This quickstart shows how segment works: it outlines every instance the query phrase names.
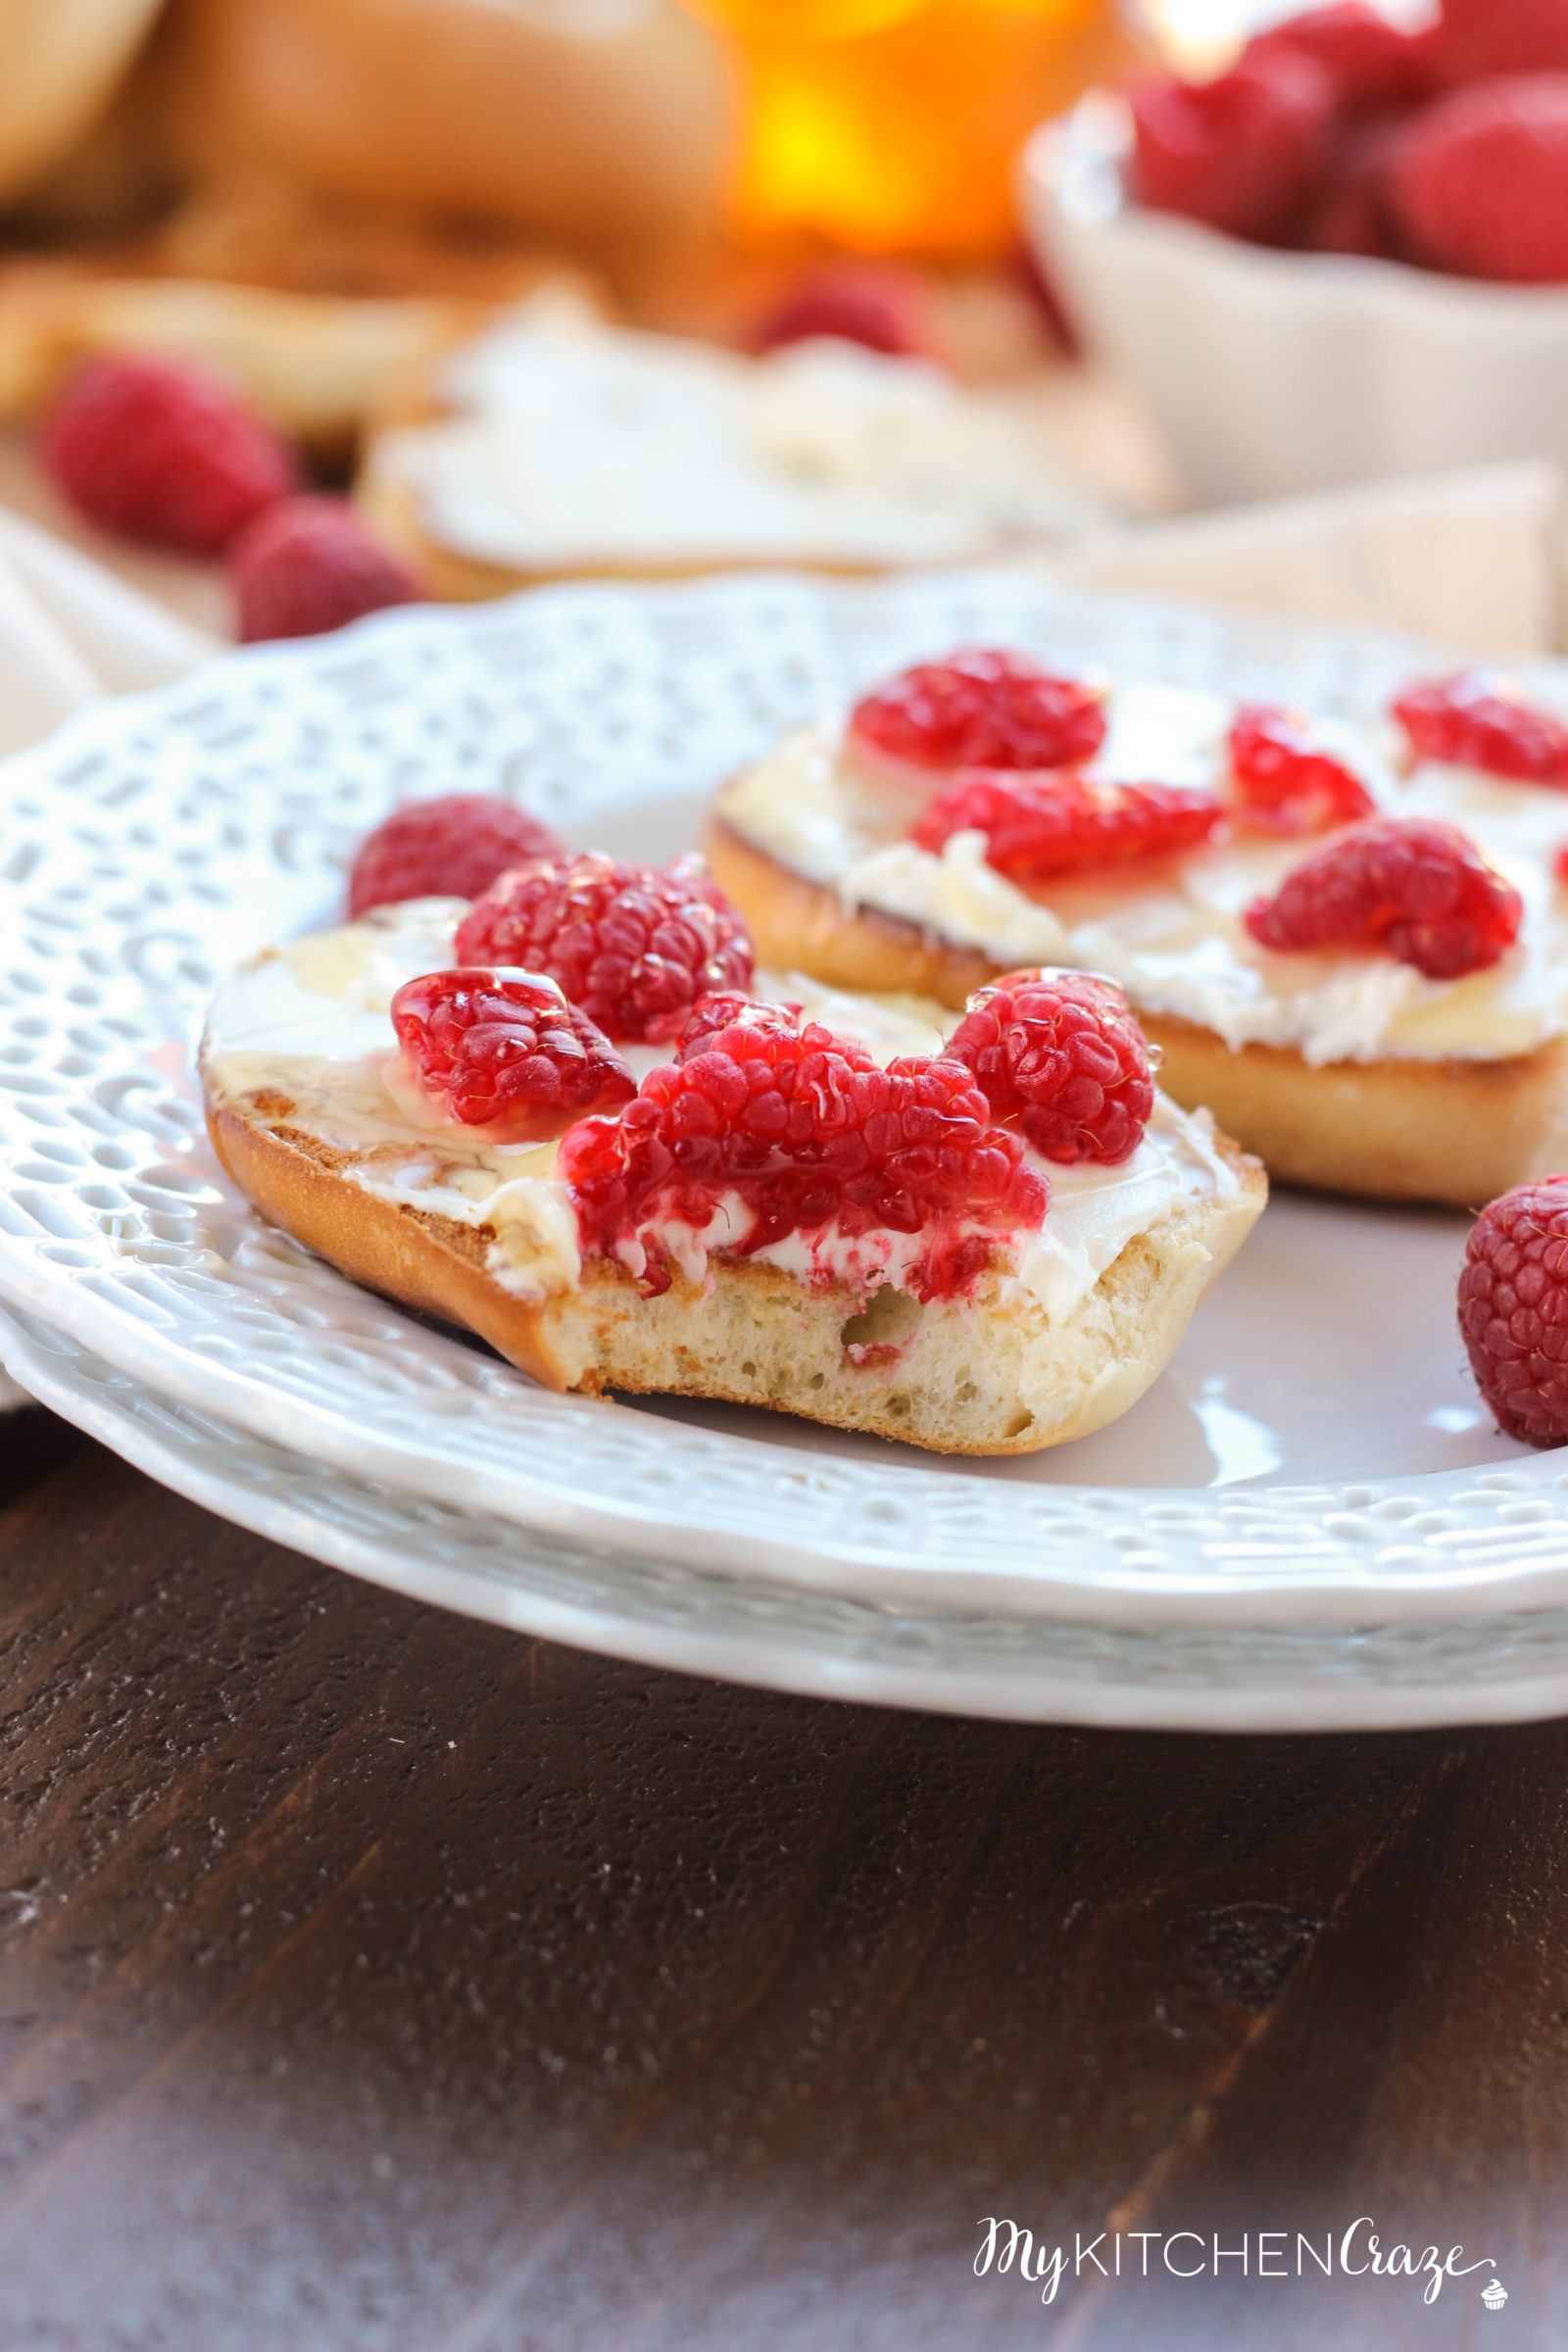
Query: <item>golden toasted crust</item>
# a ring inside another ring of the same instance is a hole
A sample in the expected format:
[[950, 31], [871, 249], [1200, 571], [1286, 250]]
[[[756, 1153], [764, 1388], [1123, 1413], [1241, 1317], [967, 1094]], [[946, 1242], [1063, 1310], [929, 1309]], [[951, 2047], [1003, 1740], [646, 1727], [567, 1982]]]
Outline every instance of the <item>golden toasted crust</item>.
[[370, 416], [385, 407], [402, 379], [425, 374], [436, 358], [474, 330], [489, 312], [477, 302], [424, 298], [350, 298], [185, 278], [95, 272], [65, 263], [28, 263], [0, 270], [0, 416], [26, 417], [44, 406], [81, 360], [112, 352], [149, 352], [213, 368], [240, 387], [276, 425], [318, 451], [347, 454]]
[[208, 1127], [223, 1167], [269, 1218], [354, 1279], [421, 1310], [466, 1325], [526, 1372], [555, 1390], [680, 1394], [764, 1406], [950, 1452], [983, 1455], [1032, 1451], [1094, 1431], [1125, 1411], [1167, 1364], [1200, 1298], [1240, 1246], [1267, 1199], [1260, 1166], [1221, 1145], [1238, 1185], [1232, 1196], [1203, 1195], [1127, 1247], [1070, 1317], [1054, 1321], [1032, 1295], [1010, 1296], [1005, 1274], [988, 1273], [971, 1301], [919, 1304], [901, 1291], [881, 1290], [863, 1309], [844, 1292], [815, 1293], [773, 1266], [714, 1258], [703, 1286], [678, 1278], [663, 1296], [646, 1299], [623, 1268], [600, 1258], [586, 1260], [580, 1285], [536, 1302], [522, 1299], [486, 1269], [496, 1234], [401, 1205], [351, 1181], [340, 1155], [289, 1126], [287, 1100], [224, 1102], [209, 1091]]
[[[1253, 1044], [1233, 1050], [1217, 1033], [1175, 1016], [1138, 1006], [1142, 1026], [1162, 1052], [1160, 1087], [1186, 1108], [1208, 1107], [1221, 1129], [1262, 1159], [1274, 1179], [1383, 1200], [1427, 1201], [1476, 1208], [1519, 1181], [1568, 1166], [1568, 1040], [1555, 1041], [1529, 1054], [1496, 1060], [1395, 1058], [1311, 1064], [1296, 1050]], [[956, 1008], [1004, 967], [916, 925], [866, 907], [848, 914], [833, 890], [796, 875], [715, 817], [704, 845], [713, 877], [746, 917], [761, 961], [850, 990], [919, 991]]]

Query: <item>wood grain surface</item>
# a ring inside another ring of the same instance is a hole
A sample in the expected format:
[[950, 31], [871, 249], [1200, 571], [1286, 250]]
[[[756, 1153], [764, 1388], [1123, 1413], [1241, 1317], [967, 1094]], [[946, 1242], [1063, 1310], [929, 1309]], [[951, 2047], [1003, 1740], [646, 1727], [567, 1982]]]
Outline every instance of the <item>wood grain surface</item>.
[[[363, 1587], [185, 1505], [39, 1413], [0, 1425], [0, 2338], [5, 2352], [792, 2352], [1240, 2347], [1559, 2346], [1568, 2341], [1568, 1727], [1340, 1739], [1120, 1737], [852, 1709], [692, 1681], [520, 1640]], [[1011, 2219], [1068, 2261], [1054, 2303], [1017, 2274], [974, 2276], [984, 2216]], [[1364, 2215], [1350, 2259], [1403, 2242], [1495, 2265], [1442, 2281], [1338, 2270], [1340, 2235]], [[1074, 2238], [1121, 2231], [1123, 2276], [1074, 2275]], [[1335, 2276], [1296, 2275], [1297, 2233], [1334, 2241]], [[1509, 2301], [1494, 2315], [1479, 2290], [1495, 2275]]]

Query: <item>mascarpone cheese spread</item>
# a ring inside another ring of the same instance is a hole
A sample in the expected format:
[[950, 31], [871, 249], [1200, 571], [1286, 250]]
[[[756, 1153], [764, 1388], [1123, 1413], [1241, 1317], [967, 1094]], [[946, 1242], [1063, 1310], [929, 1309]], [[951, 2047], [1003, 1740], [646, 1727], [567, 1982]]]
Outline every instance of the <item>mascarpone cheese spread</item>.
[[[551, 1144], [500, 1144], [438, 1114], [407, 1081], [389, 1015], [391, 997], [406, 980], [452, 964], [454, 931], [466, 903], [433, 898], [380, 909], [354, 923], [267, 952], [234, 974], [213, 1004], [202, 1048], [202, 1073], [212, 1100], [241, 1108], [260, 1095], [285, 1098], [290, 1110], [267, 1114], [341, 1155], [341, 1174], [378, 1199], [494, 1232], [486, 1270], [521, 1298], [537, 1301], [573, 1286], [582, 1270], [576, 1218]], [[1036, 1163], [1050, 1179], [1054, 1199], [1041, 1231], [1023, 1238], [1007, 1280], [1058, 1320], [1069, 1316], [1130, 1241], [1196, 1197], [1234, 1195], [1237, 1180], [1215, 1148], [1207, 1113], [1184, 1114], [1161, 1097], [1139, 1150], [1119, 1168]], [[758, 974], [758, 994], [802, 1004], [807, 1014], [880, 1057], [934, 1053], [958, 1016], [922, 999], [845, 996], [795, 974]], [[755, 1256], [808, 1284], [837, 1283], [860, 1297], [886, 1283], [901, 1287], [921, 1253], [922, 1237], [881, 1231], [849, 1238], [830, 1226], [763, 1248]], [[744, 1232], [747, 1220], [738, 1195], [725, 1195], [701, 1230], [662, 1222], [642, 1228], [626, 1262], [657, 1249], [700, 1282], [711, 1254]], [[659, 1049], [632, 1047], [626, 1055], [639, 1077], [664, 1057]]]
[[[1179, 1016], [1216, 1032], [1234, 1049], [1252, 1042], [1297, 1049], [1309, 1063], [1381, 1058], [1505, 1058], [1529, 1053], [1568, 1030], [1568, 895], [1556, 885], [1551, 862], [1568, 836], [1568, 794], [1431, 761], [1400, 774], [1393, 738], [1324, 722], [1313, 731], [1357, 773], [1383, 809], [1455, 823], [1523, 895], [1521, 937], [1497, 964], [1455, 981], [1435, 981], [1390, 956], [1347, 951], [1277, 955], [1253, 943], [1240, 920], [1251, 899], [1272, 892], [1314, 844], [1242, 828], [1151, 873], [1062, 877], [1027, 892], [988, 865], [982, 833], [957, 832], [934, 855], [906, 838], [922, 802], [919, 789], [858, 769], [835, 727], [803, 729], [724, 790], [718, 813], [737, 833], [794, 872], [835, 891], [848, 912], [866, 907], [911, 922], [954, 944], [980, 949], [1002, 966], [1066, 962], [1116, 978], [1138, 1008]], [[1085, 772], [1102, 778], [1214, 786], [1224, 773], [1231, 703], [1191, 689], [1130, 683], [1109, 694], [1107, 739]]]
[[694, 341], [607, 326], [582, 311], [541, 301], [521, 307], [449, 361], [440, 385], [446, 416], [380, 435], [370, 455], [369, 474], [411, 496], [424, 529], [436, 543], [475, 560], [545, 573], [584, 568], [675, 569], [737, 562], [822, 562], [870, 566], [956, 561], [1083, 526], [1092, 514], [1051, 471], [1037, 427], [1011, 395], [962, 392], [930, 364], [879, 355], [834, 339], [804, 343], [759, 361]]

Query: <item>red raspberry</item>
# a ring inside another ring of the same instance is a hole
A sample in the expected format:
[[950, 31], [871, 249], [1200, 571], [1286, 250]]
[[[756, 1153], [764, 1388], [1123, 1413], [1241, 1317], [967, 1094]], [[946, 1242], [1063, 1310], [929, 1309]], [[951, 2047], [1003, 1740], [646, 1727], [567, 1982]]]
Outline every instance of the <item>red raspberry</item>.
[[1374, 800], [1350, 770], [1333, 757], [1313, 747], [1306, 729], [1287, 712], [1261, 704], [1240, 706], [1229, 736], [1229, 753], [1238, 801], [1251, 822], [1269, 829], [1296, 834], [1316, 833], [1374, 813]]
[[914, 272], [868, 263], [830, 264], [806, 273], [759, 319], [750, 338], [752, 350], [761, 353], [813, 337], [833, 336], [889, 356], [916, 356], [929, 352], [932, 338], [926, 318], [926, 291]]
[[1486, 279], [1521, 282], [1555, 282], [1568, 278], [1568, 73], [1500, 78], [1457, 90], [1424, 111], [1399, 142], [1390, 170], [1390, 203], [1409, 258], [1436, 270]]
[[123, 354], [90, 362], [74, 376], [43, 425], [40, 458], [58, 486], [90, 520], [117, 533], [198, 557], [220, 556], [247, 523], [297, 487], [294, 460], [277, 434], [225, 385], [187, 365]]
[[456, 952], [464, 962], [502, 964], [547, 972], [607, 1034], [617, 1039], [659, 1041], [672, 1037], [696, 1000], [713, 990], [748, 990], [755, 970], [752, 944], [741, 920], [695, 858], [683, 858], [663, 872], [593, 854], [540, 862], [501, 876], [475, 904], [457, 933]]
[[534, 973], [491, 969], [451, 969], [415, 978], [394, 994], [390, 1015], [401, 1046], [426, 1093], [461, 1124], [493, 1126], [505, 1119], [510, 1133], [550, 1134], [588, 1109], [629, 1102], [637, 1090], [625, 1063], [591, 1020], [567, 1002], [554, 981]]
[[1541, 1446], [1568, 1441], [1568, 1176], [1554, 1175], [1519, 1185], [1494, 1201], [1482, 1213], [1471, 1231], [1458, 1286], [1459, 1326], [1478, 1385], [1504, 1434]]
[[1416, 754], [1423, 759], [1477, 767], [1505, 777], [1558, 787], [1568, 786], [1568, 727], [1558, 717], [1515, 700], [1491, 673], [1476, 671], [1414, 685], [1395, 700], [1393, 710]]
[[1147, 206], [1192, 218], [1235, 236], [1273, 241], [1286, 236], [1323, 175], [1329, 152], [1334, 106], [1330, 79], [1321, 67], [1298, 51], [1288, 50], [1245, 59], [1224, 75], [1205, 83], [1190, 83], [1162, 75], [1136, 80], [1128, 91], [1136, 141], [1131, 177], [1135, 197]]
[[679, 1029], [673, 1058], [681, 1063], [708, 1050], [710, 1040], [724, 1029], [740, 1025], [793, 1035], [799, 1028], [800, 1004], [756, 1000], [731, 992], [712, 992], [700, 999]]
[[[1049, 1205], [1050, 1186], [1024, 1163], [1021, 1140], [992, 1124], [989, 1106], [967, 1067], [949, 1059], [906, 1058], [881, 1069], [870, 1055], [813, 1023], [801, 1029], [746, 1022], [719, 1030], [692, 1059], [653, 1070], [619, 1120], [586, 1119], [566, 1133], [560, 1154], [588, 1248], [627, 1256], [640, 1227], [659, 1220], [705, 1228], [721, 1194], [738, 1193], [752, 1220], [743, 1237], [725, 1246], [745, 1256], [797, 1231], [815, 1232], [832, 1222], [852, 1238], [879, 1229], [931, 1236], [911, 1284], [918, 1297], [950, 1296], [969, 1286], [990, 1260], [995, 1232], [1039, 1227]], [[651, 1292], [668, 1289], [668, 1268], [650, 1262], [642, 1278]]]
[[316, 635], [336, 629], [373, 612], [418, 600], [421, 590], [412, 570], [382, 546], [347, 500], [301, 496], [273, 507], [247, 529], [231, 555], [239, 636], [244, 643]]
[[1337, 946], [1378, 949], [1437, 979], [1453, 979], [1495, 963], [1519, 933], [1523, 902], [1462, 832], [1450, 825], [1426, 819], [1383, 817], [1348, 829], [1317, 849], [1291, 872], [1273, 898], [1256, 900], [1245, 914], [1246, 929], [1263, 946], [1284, 953]]
[[1002, 650], [965, 648], [941, 661], [913, 665], [862, 699], [852, 713], [849, 732], [853, 746], [881, 761], [914, 769], [923, 778], [932, 772], [976, 766], [1007, 770], [1054, 768], [1076, 764], [1093, 757], [1107, 732], [1101, 692], [1079, 681], [1053, 675], [1023, 656]]
[[1406, 34], [1362, 0], [1339, 0], [1339, 4], [1311, 9], [1269, 27], [1247, 44], [1244, 63], [1287, 52], [1312, 60], [1326, 73], [1336, 104], [1345, 111], [1353, 111], [1411, 102], [1429, 93], [1436, 75], [1433, 44], [1427, 36]]
[[559, 840], [543, 822], [496, 795], [452, 794], [411, 804], [394, 811], [362, 843], [350, 872], [348, 909], [352, 919], [376, 906], [431, 895], [476, 899], [501, 873], [527, 860], [563, 855]]
[[1390, 259], [1400, 259], [1399, 243], [1390, 209], [1389, 182], [1393, 160], [1411, 117], [1410, 109], [1353, 117], [1340, 127], [1321, 187], [1304, 220], [1301, 242], [1309, 250], [1348, 253]]
[[1441, 19], [1430, 35], [1439, 73], [1451, 85], [1490, 77], [1568, 70], [1568, 0], [1444, 0]]
[[1138, 1148], [1152, 1108], [1154, 1092], [1148, 1043], [1116, 985], [1086, 974], [1019, 971], [976, 991], [945, 1053], [972, 1070], [998, 1120], [1016, 1121], [1027, 1141], [1045, 1157], [1060, 1162], [1122, 1162]]
[[980, 774], [960, 778], [934, 797], [910, 832], [918, 847], [937, 853], [954, 832], [974, 829], [987, 835], [987, 862], [1016, 882], [1039, 882], [1069, 872], [1115, 866], [1191, 848], [1208, 839], [1223, 819], [1224, 806], [1210, 793], [1196, 788], [1101, 781], [1066, 773], [1027, 778]]

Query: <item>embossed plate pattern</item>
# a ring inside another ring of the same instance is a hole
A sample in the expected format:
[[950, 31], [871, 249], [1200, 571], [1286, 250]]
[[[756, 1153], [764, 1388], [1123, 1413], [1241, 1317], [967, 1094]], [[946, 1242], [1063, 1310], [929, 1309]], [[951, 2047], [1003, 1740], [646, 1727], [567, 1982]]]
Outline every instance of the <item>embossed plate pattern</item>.
[[0, 1312], [0, 1353], [39, 1398], [175, 1491], [242, 1525], [392, 1591], [539, 1636], [656, 1665], [816, 1696], [1001, 1717], [1161, 1730], [1352, 1731], [1530, 1719], [1568, 1710], [1568, 1609], [1537, 1610], [1381, 1627], [1374, 1630], [1138, 1628], [956, 1612], [924, 1614], [754, 1581], [699, 1574], [664, 1561], [564, 1544], [494, 1518], [448, 1510], [244, 1436], [209, 1415], [169, 1401], [43, 1323]]
[[541, 1538], [906, 1608], [979, 1609], [1132, 1626], [1420, 1622], [1568, 1601], [1568, 1497], [1559, 1457], [1528, 1455], [1492, 1433], [1460, 1375], [1446, 1297], [1461, 1229], [1454, 1221], [1281, 1202], [1202, 1315], [1171, 1375], [1115, 1432], [1027, 1463], [964, 1468], [762, 1417], [554, 1398], [480, 1350], [360, 1293], [267, 1228], [220, 1181], [202, 1135], [188, 1058], [219, 970], [259, 944], [333, 915], [351, 842], [396, 799], [464, 784], [514, 791], [575, 839], [662, 856], [691, 836], [714, 781], [788, 726], [894, 663], [962, 638], [1008, 639], [1066, 662], [1194, 680], [1287, 701], [1369, 710], [1425, 655], [1393, 639], [1250, 627], [1193, 610], [1058, 593], [1023, 575], [995, 572], [853, 587], [775, 579], [555, 590], [471, 611], [391, 613], [337, 639], [230, 656], [177, 688], [92, 711], [4, 770], [0, 1085], [0, 1294], [169, 1399], [345, 1474], [514, 1523]]

